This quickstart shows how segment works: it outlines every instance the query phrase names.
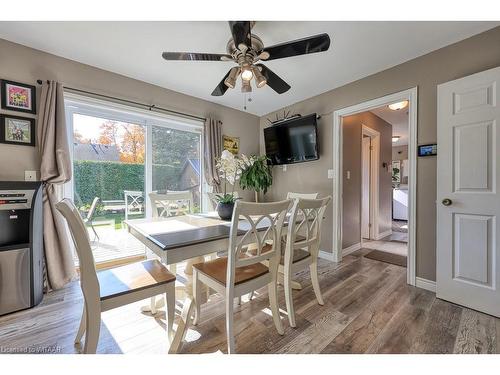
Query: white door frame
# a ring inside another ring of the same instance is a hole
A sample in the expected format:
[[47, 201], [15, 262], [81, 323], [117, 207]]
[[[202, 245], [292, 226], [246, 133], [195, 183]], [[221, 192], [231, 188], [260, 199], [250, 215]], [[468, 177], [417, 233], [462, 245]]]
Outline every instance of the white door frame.
[[333, 113], [333, 205], [333, 260], [340, 263], [342, 259], [342, 160], [343, 145], [342, 147], [342, 118], [348, 116], [364, 112], [399, 101], [409, 100], [409, 137], [408, 141], [409, 177], [408, 234], [407, 282], [407, 283], [414, 286], [416, 282], [416, 195], [417, 163], [417, 97], [418, 91], [416, 87], [405, 90], [338, 110]]
[[[363, 124], [362, 125], [362, 136], [366, 135], [371, 138], [370, 159], [370, 173], [369, 196], [370, 203], [369, 206], [369, 221], [371, 225], [369, 229], [369, 239], [379, 239], [379, 172], [380, 150], [380, 133], [377, 131]], [[363, 238], [361, 233], [360, 243], [363, 244]], [[361, 220], [360, 222], [360, 229], [361, 227]]]

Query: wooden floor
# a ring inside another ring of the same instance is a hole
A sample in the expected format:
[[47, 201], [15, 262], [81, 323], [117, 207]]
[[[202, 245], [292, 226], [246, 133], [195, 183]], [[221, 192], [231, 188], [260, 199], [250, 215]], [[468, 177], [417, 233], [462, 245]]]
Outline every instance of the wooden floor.
[[[238, 307], [235, 314], [236, 348], [238, 353], [500, 353], [500, 320], [435, 298], [433, 293], [406, 285], [406, 268], [362, 257], [367, 250], [361, 250], [346, 257], [343, 263], [338, 265], [325, 261], [320, 262], [320, 282], [325, 302], [323, 308], [317, 305], [307, 272], [298, 275], [298, 280], [303, 282], [305, 288], [294, 293], [297, 327], [292, 329], [284, 319], [285, 333], [282, 337], [275, 330], [268, 306], [267, 294], [263, 291], [253, 300]], [[78, 284], [74, 283], [66, 288], [48, 295], [39, 307], [0, 318], [0, 352], [74, 353], [79, 351], [72, 345], [81, 312], [82, 299]], [[140, 302], [132, 305], [104, 313], [98, 353], [165, 353], [167, 348], [163, 311], [155, 317], [139, 312]], [[189, 330], [182, 352], [189, 353], [226, 352], [224, 306], [221, 298], [215, 294], [210, 302], [202, 307], [201, 323]], [[279, 288], [280, 306], [284, 309], [283, 289]]]

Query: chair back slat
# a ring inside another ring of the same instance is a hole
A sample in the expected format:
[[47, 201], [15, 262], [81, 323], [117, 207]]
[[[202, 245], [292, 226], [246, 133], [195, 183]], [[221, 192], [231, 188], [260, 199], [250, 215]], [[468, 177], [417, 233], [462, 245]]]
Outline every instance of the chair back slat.
[[[265, 261], [269, 261], [270, 267], [278, 267], [279, 259], [281, 255], [280, 242], [284, 220], [289, 209], [292, 205], [293, 200], [284, 200], [284, 201], [269, 203], [253, 203], [237, 201], [235, 205], [231, 226], [228, 256], [228, 262], [227, 275], [228, 285], [234, 285], [235, 268], [251, 265]], [[253, 244], [252, 252], [247, 252], [247, 245], [251, 243]], [[246, 232], [241, 236], [242, 230]]]
[[56, 204], [56, 208], [60, 212], [67, 222], [70, 233], [74, 243], [79, 261], [81, 287], [86, 301], [93, 299], [98, 301], [100, 296], [99, 283], [97, 276], [94, 259], [90, 244], [88, 232], [78, 210], [70, 199], [66, 198]]
[[[292, 251], [298, 249], [302, 249], [307, 251], [316, 256], [319, 251], [319, 247], [321, 239], [321, 229], [324, 215], [326, 208], [331, 200], [331, 196], [321, 199], [305, 199], [299, 198], [295, 199], [291, 212], [287, 232], [286, 251]], [[305, 238], [298, 241], [297, 238], [299, 235]]]
[[287, 195], [287, 199], [295, 199], [299, 198], [304, 199], [316, 199], [318, 195], [318, 193], [304, 193], [288, 192]]

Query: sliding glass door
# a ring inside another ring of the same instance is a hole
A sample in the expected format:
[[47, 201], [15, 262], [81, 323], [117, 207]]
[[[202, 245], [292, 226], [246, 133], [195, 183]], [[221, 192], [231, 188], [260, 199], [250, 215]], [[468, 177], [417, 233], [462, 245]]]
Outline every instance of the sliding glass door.
[[190, 191], [193, 198], [193, 208], [195, 212], [199, 212], [201, 205], [201, 181], [202, 183], [200, 156], [201, 148], [201, 133], [170, 128], [167, 124], [163, 126], [153, 125], [151, 133], [152, 153], [151, 157], [152, 161], [152, 190], [161, 193], [165, 193], [169, 191]]
[[160, 193], [167, 193], [173, 191], [190, 191], [193, 198], [192, 209], [196, 212], [201, 211], [202, 203], [203, 174], [201, 161], [202, 149], [202, 123], [190, 120], [168, 117], [110, 103], [70, 95], [66, 96], [66, 111], [72, 149], [73, 171], [73, 179], [66, 187], [66, 196], [74, 201], [87, 225], [95, 259], [99, 263], [144, 255], [145, 247], [127, 233], [123, 220], [141, 218], [152, 215], [148, 194], [153, 191]]

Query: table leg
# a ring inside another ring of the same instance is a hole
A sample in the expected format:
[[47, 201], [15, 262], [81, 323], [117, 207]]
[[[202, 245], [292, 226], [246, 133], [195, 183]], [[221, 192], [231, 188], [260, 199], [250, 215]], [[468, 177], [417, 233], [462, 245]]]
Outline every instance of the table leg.
[[195, 264], [204, 262], [205, 260], [204, 256], [197, 256], [199, 257], [192, 258], [186, 261], [186, 266], [184, 272], [187, 275], [192, 275], [193, 273], [193, 265]]

